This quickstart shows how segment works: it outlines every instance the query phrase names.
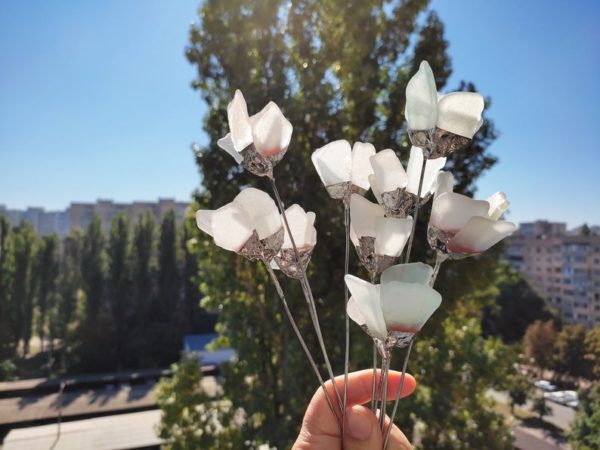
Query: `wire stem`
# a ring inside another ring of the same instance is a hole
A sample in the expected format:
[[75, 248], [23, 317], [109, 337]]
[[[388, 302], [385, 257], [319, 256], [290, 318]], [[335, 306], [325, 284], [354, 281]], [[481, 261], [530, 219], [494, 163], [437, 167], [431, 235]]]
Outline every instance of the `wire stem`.
[[284, 310], [291, 325], [301, 346], [304, 351], [325, 395], [329, 407], [334, 416], [335, 416], [341, 431], [341, 425], [340, 420], [336, 412], [331, 398], [327, 390], [323, 379], [309, 349], [308, 348], [304, 339], [290, 310], [282, 288], [269, 262], [267, 261], [263, 261], [267, 271], [282, 303], [284, 308]]
[[416, 198], [413, 221], [412, 226], [412, 230], [410, 235], [405, 259], [405, 263], [409, 263], [410, 259], [411, 252], [415, 234], [418, 217], [419, 210], [421, 199], [421, 195], [427, 159], [423, 154], [423, 161], [421, 169], [418, 188]]
[[343, 415], [342, 401], [332, 368], [324, 343], [316, 309], [316, 306], [310, 285], [307, 277], [305, 267], [301, 266], [298, 250], [286, 216], [284, 205], [282, 201], [273, 176], [270, 176], [269, 178], [276, 202], [281, 213], [286, 230], [290, 238], [297, 266], [301, 273], [301, 284], [305, 298], [308, 304], [309, 313], [325, 362], [326, 367], [337, 398], [340, 411]]
[[401, 377], [398, 391], [390, 418], [390, 422], [388, 428], [385, 432], [383, 450], [385, 450], [387, 446], [393, 423], [401, 397], [409, 358], [414, 340], [414, 336], [410, 341], [404, 358]]
[[380, 384], [381, 388], [381, 396], [380, 415], [379, 419], [381, 432], [383, 432], [385, 423], [386, 411], [387, 395], [388, 377], [392, 354], [391, 350], [386, 348], [384, 356], [382, 357], [381, 374], [381, 380]]
[[377, 405], [376, 396], [376, 390], [377, 386], [376, 385], [377, 363], [378, 360], [377, 355], [377, 344], [373, 339], [373, 366], [372, 383], [371, 408], [372, 412], [376, 412]]
[[[349, 299], [349, 291], [344, 279], [343, 283], [344, 287], [345, 304], [344, 302], [345, 322], [345, 343], [344, 366], [344, 381], [343, 390], [342, 413], [344, 422], [343, 423], [343, 431], [345, 431], [345, 418], [347, 402], [348, 377], [349, 369], [350, 334], [350, 328], [348, 311], [347, 311]], [[349, 272], [349, 257], [350, 213], [349, 202], [344, 200], [344, 215], [345, 237], [345, 253], [344, 278]]]

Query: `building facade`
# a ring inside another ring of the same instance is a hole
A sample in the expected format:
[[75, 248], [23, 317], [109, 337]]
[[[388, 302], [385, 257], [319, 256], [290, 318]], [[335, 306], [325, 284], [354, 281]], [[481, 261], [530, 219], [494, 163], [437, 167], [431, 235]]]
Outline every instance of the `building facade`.
[[125, 213], [133, 224], [138, 221], [139, 216], [145, 213], [151, 213], [159, 223], [168, 211], [173, 210], [179, 223], [183, 220], [189, 203], [185, 202], [178, 202], [173, 199], [160, 199], [156, 202], [115, 203], [111, 200], [101, 199], [94, 203], [72, 203], [65, 211], [46, 211], [42, 208], [36, 207], [31, 207], [25, 210], [17, 210], [7, 209], [4, 205], [0, 205], [0, 215], [6, 216], [13, 226], [17, 226], [22, 220], [31, 223], [38, 234], [43, 235], [49, 235], [55, 233], [61, 238], [66, 237], [71, 229], [78, 229], [83, 230], [88, 227], [95, 214], [100, 218], [103, 230], [108, 233], [113, 219], [119, 213]]
[[507, 258], [512, 265], [524, 275], [534, 288], [561, 317], [567, 323], [579, 323], [588, 327], [600, 323], [600, 234], [596, 234], [596, 227], [589, 228], [588, 234], [583, 235], [567, 231], [565, 223], [536, 222], [520, 224], [519, 230], [510, 239], [507, 251]]

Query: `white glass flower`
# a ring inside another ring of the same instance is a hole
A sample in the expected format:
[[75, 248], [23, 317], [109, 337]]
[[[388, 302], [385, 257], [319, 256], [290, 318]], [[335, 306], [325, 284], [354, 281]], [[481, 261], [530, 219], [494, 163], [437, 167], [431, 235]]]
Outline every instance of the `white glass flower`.
[[488, 201], [475, 200], [463, 195], [451, 192], [446, 192], [436, 197], [433, 203], [428, 232], [428, 239], [431, 246], [435, 249], [451, 258], [456, 259], [481, 253], [511, 234], [515, 231], [516, 227], [512, 222], [498, 220], [509, 205], [505, 195], [501, 193], [494, 194]]
[[361, 262], [368, 271], [373, 274], [378, 274], [395, 262], [397, 257], [401, 254], [412, 230], [412, 218], [389, 218], [385, 216], [383, 207], [368, 200], [357, 194], [352, 194], [350, 202], [350, 236]]
[[[295, 204], [286, 209], [285, 213], [292, 234], [293, 242], [285, 228], [283, 243], [280, 252], [275, 256], [274, 261], [276, 268], [280, 269], [288, 276], [292, 278], [301, 278], [310, 260], [315, 245], [317, 240], [317, 232], [314, 226], [315, 216], [315, 212], [306, 212], [299, 205]], [[298, 252], [299, 264], [297, 262], [295, 253], [293, 249], [293, 244], [295, 244]]]
[[347, 198], [351, 192], [365, 193], [369, 188], [368, 176], [373, 173], [369, 158], [376, 154], [374, 146], [368, 143], [356, 142], [351, 149], [349, 142], [345, 140], [336, 140], [314, 151], [311, 157], [313, 163], [318, 174], [331, 197], [337, 199]]
[[[383, 206], [388, 217], [404, 217], [410, 213], [415, 206], [421, 170], [424, 156], [421, 148], [412, 146], [406, 172], [394, 150], [386, 149], [378, 152], [369, 159], [374, 173], [368, 178], [372, 189], [376, 198]], [[435, 189], [435, 182], [438, 174], [446, 162], [446, 157], [426, 160], [425, 171], [420, 196], [422, 203], [426, 202]]]
[[453, 92], [448, 94], [441, 96], [439, 100], [437, 127], [441, 129], [465, 138], [472, 139], [483, 123], [482, 114], [484, 107], [484, 100], [481, 94], [472, 92]]
[[218, 141], [217, 145], [223, 149], [235, 159], [237, 163], [242, 164], [245, 168], [259, 176], [271, 176], [273, 166], [280, 161], [289, 146], [293, 129], [292, 125], [285, 117], [279, 108], [274, 102], [270, 102], [259, 112], [252, 116], [248, 115], [246, 102], [241, 91], [236, 90], [233, 100], [228, 104], [227, 113], [230, 132]]
[[418, 70], [409, 81], [406, 88], [406, 103], [405, 114], [409, 129], [414, 130], [430, 130], [436, 127], [438, 112], [438, 96], [434, 76], [430, 66], [427, 61], [422, 61]]
[[246, 188], [238, 194], [232, 202], [216, 210], [200, 210], [196, 212], [196, 218], [197, 226], [203, 231], [212, 236], [216, 244], [223, 248], [243, 255], [251, 259], [262, 259], [271, 260], [281, 247], [284, 239], [282, 223], [277, 207], [269, 195], [262, 191], [254, 188]]
[[345, 275], [345, 281], [352, 295], [349, 301], [347, 310], [351, 319], [364, 329], [371, 336], [375, 339], [385, 342], [385, 347], [406, 345], [413, 335], [418, 332], [441, 303], [441, 295], [429, 286], [433, 270], [430, 266], [422, 263], [412, 263], [392, 266], [384, 271], [381, 276], [381, 284], [372, 284], [352, 275]]
[[482, 112], [484, 108], [484, 99], [479, 93], [467, 92], [453, 92], [445, 95], [437, 94], [434, 75], [427, 61], [422, 61], [418, 71], [410, 80], [406, 89], [406, 105], [405, 114], [409, 129], [408, 134], [411, 141], [414, 145], [423, 148], [426, 157], [433, 159], [445, 156], [469, 145], [474, 135], [482, 125]]

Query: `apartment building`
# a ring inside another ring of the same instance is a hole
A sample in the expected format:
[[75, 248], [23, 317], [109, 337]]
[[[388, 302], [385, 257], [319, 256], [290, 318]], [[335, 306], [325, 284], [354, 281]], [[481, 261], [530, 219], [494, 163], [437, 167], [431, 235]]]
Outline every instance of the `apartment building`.
[[108, 232], [113, 218], [120, 213], [126, 214], [132, 223], [136, 222], [139, 216], [147, 212], [152, 214], [159, 223], [168, 211], [174, 210], [178, 223], [182, 221], [189, 203], [185, 202], [178, 202], [173, 199], [160, 199], [156, 202], [117, 203], [108, 199], [100, 199], [94, 203], [72, 203], [65, 211], [45, 211], [44, 208], [32, 207], [22, 210], [7, 209], [4, 205], [0, 205], [0, 214], [8, 218], [13, 226], [17, 226], [22, 220], [31, 223], [38, 234], [45, 235], [56, 233], [62, 238], [66, 237], [71, 229], [77, 229], [84, 230], [90, 223], [94, 215], [99, 216], [104, 231]]
[[507, 259], [515, 268], [522, 272], [534, 288], [560, 315], [566, 323], [578, 323], [590, 327], [600, 322], [600, 234], [595, 234], [597, 227], [588, 228], [582, 235], [583, 229], [579, 229], [574, 232], [567, 231], [565, 223], [537, 222], [520, 224], [518, 232], [511, 237], [507, 251]]

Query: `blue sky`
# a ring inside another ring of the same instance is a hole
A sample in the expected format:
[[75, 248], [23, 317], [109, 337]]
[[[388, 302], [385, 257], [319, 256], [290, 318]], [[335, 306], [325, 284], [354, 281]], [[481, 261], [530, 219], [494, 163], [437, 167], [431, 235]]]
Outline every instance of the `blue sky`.
[[[119, 201], [150, 200], [165, 196], [186, 200], [199, 181], [189, 144], [205, 139], [200, 124], [205, 106], [189, 85], [195, 73], [183, 56], [190, 21], [194, 21], [199, 0], [107, 0], [100, 2], [23, 0], [0, 2], [0, 203], [16, 209], [34, 205], [60, 210], [72, 202], [109, 198]], [[502, 134], [491, 150], [501, 161], [480, 181], [478, 196], [486, 197], [497, 190], [505, 190], [512, 202], [509, 218], [518, 222], [541, 218], [566, 221], [572, 226], [584, 222], [600, 224], [597, 172], [600, 167], [600, 49], [600, 3], [592, 0], [574, 2], [533, 0], [527, 1], [434, 0], [432, 4], [444, 21], [454, 70], [450, 88], [463, 79], [473, 80], [483, 94], [492, 96], [493, 104], [488, 113]]]

